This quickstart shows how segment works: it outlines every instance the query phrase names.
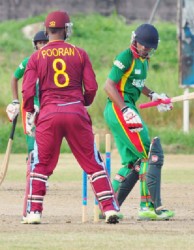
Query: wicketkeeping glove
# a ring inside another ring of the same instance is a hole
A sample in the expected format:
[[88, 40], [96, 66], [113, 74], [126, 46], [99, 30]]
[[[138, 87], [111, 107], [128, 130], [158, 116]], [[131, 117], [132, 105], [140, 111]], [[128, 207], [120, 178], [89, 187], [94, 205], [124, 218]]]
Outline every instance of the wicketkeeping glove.
[[[151, 99], [151, 101], [155, 101], [168, 99], [169, 97], [164, 93], [160, 94], [153, 92], [152, 91], [149, 95]], [[173, 107], [172, 103], [166, 104], [160, 103], [162, 104], [157, 105], [157, 108], [159, 112], [163, 112], [171, 110]]]
[[123, 117], [125, 121], [126, 122], [128, 127], [131, 132], [140, 132], [143, 128], [141, 120], [138, 114], [133, 110], [126, 106], [121, 110], [123, 114]]
[[9, 104], [6, 109], [6, 112], [10, 121], [12, 122], [19, 113], [20, 109], [20, 105], [19, 100], [13, 100], [12, 103]]

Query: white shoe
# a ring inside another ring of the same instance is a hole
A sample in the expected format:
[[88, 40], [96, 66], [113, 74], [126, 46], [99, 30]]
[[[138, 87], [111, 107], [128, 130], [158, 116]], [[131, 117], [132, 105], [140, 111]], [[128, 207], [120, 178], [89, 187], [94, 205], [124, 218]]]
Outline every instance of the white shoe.
[[21, 223], [24, 224], [28, 224], [28, 221], [27, 216], [23, 216]]
[[41, 222], [41, 213], [38, 211], [31, 211], [30, 214], [29, 212], [25, 218], [24, 216], [21, 222], [23, 224], [40, 224]]
[[109, 224], [114, 224], [119, 223], [119, 219], [118, 212], [114, 210], [110, 210], [105, 212], [105, 218], [106, 216], [105, 221], [105, 222]]

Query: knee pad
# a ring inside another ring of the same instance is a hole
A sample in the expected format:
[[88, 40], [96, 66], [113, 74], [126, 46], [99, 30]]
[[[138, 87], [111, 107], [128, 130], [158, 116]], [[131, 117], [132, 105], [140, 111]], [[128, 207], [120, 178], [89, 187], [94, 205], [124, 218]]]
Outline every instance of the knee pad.
[[138, 160], [132, 165], [130, 173], [128, 174], [122, 182], [119, 189], [117, 197], [120, 207], [128, 195], [134, 187], [137, 182], [139, 179], [139, 173], [141, 160]]
[[163, 166], [164, 156], [163, 151], [160, 141], [161, 140], [157, 137], [155, 137], [152, 141], [151, 143], [148, 157], [150, 167], [151, 165], [156, 166], [160, 168]]
[[139, 173], [134, 170], [132, 170], [121, 184], [121, 185], [118, 192], [118, 193], [117, 197], [118, 201], [120, 207], [124, 201], [135, 185], [139, 178]]

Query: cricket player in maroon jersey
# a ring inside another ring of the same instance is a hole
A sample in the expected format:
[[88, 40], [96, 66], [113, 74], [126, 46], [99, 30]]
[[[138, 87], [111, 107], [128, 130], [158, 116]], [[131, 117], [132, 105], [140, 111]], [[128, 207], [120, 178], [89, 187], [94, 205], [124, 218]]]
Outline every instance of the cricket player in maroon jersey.
[[[27, 117], [27, 126], [34, 125], [34, 120], [36, 120], [36, 137], [34, 160], [31, 167], [32, 171], [30, 174], [31, 178], [27, 206], [27, 218], [24, 223], [31, 224], [39, 224], [41, 221], [41, 216], [43, 208], [43, 199], [46, 193], [46, 189], [45, 184], [49, 176], [53, 173], [58, 161], [62, 139], [66, 139], [75, 157], [82, 168], [89, 176], [90, 182], [100, 206], [101, 210], [105, 213], [107, 223], [113, 224], [118, 223], [118, 215], [119, 207], [103, 162], [95, 146], [91, 120], [89, 115], [85, 106], [91, 105], [94, 99], [98, 87], [90, 60], [87, 54], [84, 50], [64, 41], [70, 36], [72, 24], [67, 13], [62, 11], [56, 11], [48, 14], [45, 21], [46, 32], [49, 38], [49, 43], [42, 49], [36, 52], [30, 57], [24, 76], [22, 91], [24, 104], [24, 109], [28, 112]], [[36, 93], [36, 82], [39, 78], [40, 108], [39, 116], [35, 116], [34, 105], [33, 99]]]

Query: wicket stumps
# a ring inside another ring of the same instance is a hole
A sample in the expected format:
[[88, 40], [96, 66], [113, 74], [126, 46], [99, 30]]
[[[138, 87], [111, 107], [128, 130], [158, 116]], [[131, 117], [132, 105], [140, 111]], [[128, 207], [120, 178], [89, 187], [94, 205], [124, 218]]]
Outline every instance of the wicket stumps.
[[[88, 195], [88, 180], [87, 175], [83, 170], [82, 177], [82, 221], [83, 223], [88, 221], [87, 211]], [[105, 139], [105, 164], [109, 177], [111, 174], [111, 136], [110, 134], [106, 134]], [[94, 222], [98, 222], [99, 220], [99, 207], [97, 199], [95, 197], [94, 204]], [[96, 147], [99, 152], [100, 149], [100, 145], [99, 134], [96, 134], [95, 137], [95, 141]]]

